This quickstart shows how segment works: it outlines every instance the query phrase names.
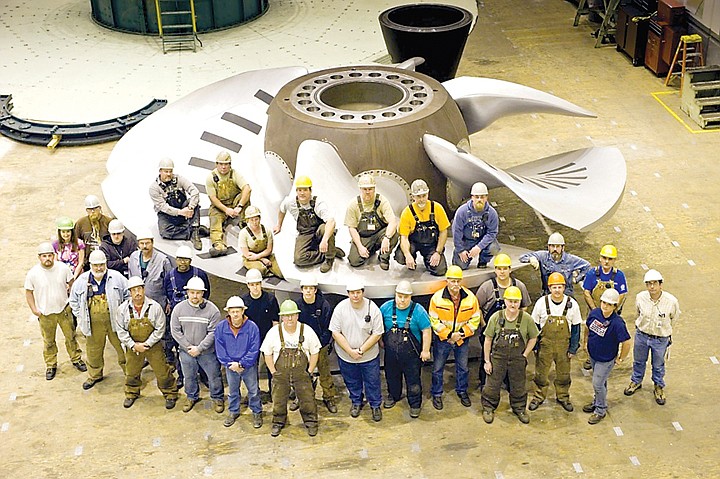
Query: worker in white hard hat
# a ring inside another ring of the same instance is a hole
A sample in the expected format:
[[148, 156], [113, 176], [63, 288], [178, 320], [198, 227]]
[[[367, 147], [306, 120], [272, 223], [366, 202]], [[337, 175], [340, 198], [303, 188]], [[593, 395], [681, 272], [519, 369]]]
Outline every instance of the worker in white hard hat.
[[81, 357], [81, 350], [77, 342], [74, 322], [71, 313], [71, 309], [68, 303], [68, 290], [73, 281], [73, 274], [67, 264], [55, 260], [55, 251], [52, 245], [46, 242], [39, 245], [37, 251], [39, 263], [29, 270], [26, 276], [24, 285], [26, 301], [33, 315], [37, 317], [43, 340], [43, 356], [46, 367], [46, 380], [51, 380], [56, 376], [58, 348], [56, 342], [56, 331], [59, 326], [65, 338], [65, 347], [74, 367], [83, 372], [87, 370], [86, 366]]
[[291, 193], [281, 202], [278, 214], [278, 221], [272, 232], [277, 235], [281, 230], [285, 216], [288, 212], [296, 221], [297, 237], [296, 237], [293, 262], [296, 266], [305, 267], [320, 264], [320, 273], [327, 273], [332, 269], [335, 259], [345, 257], [345, 252], [335, 244], [336, 230], [336, 221], [328, 204], [312, 194], [312, 180], [307, 176], [300, 175], [294, 179], [295, 195]]
[[[617, 290], [620, 295], [620, 300], [617, 310], [620, 315], [625, 301], [628, 289], [624, 273], [619, 269], [615, 265], [618, 254], [617, 248], [611, 244], [606, 244], [601, 248], [599, 262], [598, 266], [589, 269], [582, 284], [584, 299], [588, 307], [588, 311], [599, 307], [600, 298], [602, 294], [606, 289], [613, 288]], [[587, 343], [588, 330], [584, 330], [583, 344]], [[583, 366], [586, 369], [591, 369], [589, 357]]]
[[635, 303], [638, 316], [635, 322], [636, 327], [633, 354], [633, 370], [629, 385], [623, 393], [628, 396], [632, 395], [641, 388], [649, 356], [651, 356], [652, 373], [651, 378], [654, 384], [654, 397], [657, 404], [662, 405], [666, 404], [665, 387], [665, 362], [669, 347], [672, 343], [672, 337], [673, 327], [680, 317], [681, 313], [677, 298], [671, 294], [663, 290], [663, 277], [657, 270], [651, 269], [645, 273], [644, 279], [646, 290], [637, 294]]
[[108, 228], [111, 218], [103, 214], [101, 204], [99, 198], [94, 195], [89, 195], [85, 197], [84, 203], [86, 215], [80, 218], [76, 221], [74, 226], [75, 236], [85, 244], [85, 260], [84, 271], [89, 270], [89, 256], [92, 251], [99, 250], [103, 239], [108, 233]]
[[172, 265], [166, 255], [154, 248], [154, 234], [147, 228], [141, 228], [136, 231], [136, 235], [139, 249], [132, 253], [128, 265], [129, 272], [131, 276], [137, 276], [143, 278], [145, 285], [145, 294], [160, 304], [165, 312], [169, 312], [168, 305], [168, 299], [165, 292], [164, 283], [165, 277], [172, 271]]
[[131, 254], [139, 248], [134, 234], [127, 230], [122, 222], [117, 219], [113, 219], [108, 226], [108, 235], [104, 236], [100, 249], [106, 254], [108, 268], [121, 272], [126, 278], [130, 278], [128, 267]]
[[125, 352], [117, 335], [117, 323], [120, 312], [120, 304], [129, 297], [129, 293], [126, 279], [121, 273], [107, 268], [105, 255], [100, 249], [90, 253], [89, 258], [91, 270], [82, 274], [72, 285], [69, 301], [73, 314], [76, 318], [79, 330], [86, 336], [88, 379], [82, 385], [83, 389], [89, 389], [104, 379], [104, 352], [106, 340], [110, 342], [117, 354], [119, 364], [124, 374], [126, 361]]
[[231, 224], [236, 224], [243, 228], [245, 224], [244, 211], [250, 203], [251, 187], [242, 175], [231, 166], [231, 154], [227, 151], [220, 151], [216, 157], [216, 167], [208, 176], [205, 183], [206, 188], [211, 204], [208, 214], [210, 218], [210, 240], [211, 244], [210, 255], [214, 257], [226, 255], [228, 250], [224, 235], [225, 227]]
[[158, 229], [161, 238], [175, 240], [190, 240], [194, 248], [198, 250], [202, 250], [200, 221], [199, 190], [192, 182], [184, 177], [174, 173], [174, 161], [169, 158], [162, 158], [158, 165], [158, 175], [149, 188], [149, 194], [158, 218]]
[[411, 189], [412, 203], [405, 208], [401, 213], [398, 230], [400, 237], [399, 245], [395, 251], [395, 260], [413, 271], [417, 267], [416, 256], [419, 252], [422, 257], [426, 268], [433, 276], [441, 276], [445, 274], [447, 267], [444, 250], [447, 239], [450, 222], [442, 205], [428, 199], [429, 188], [426, 182], [420, 178], [412, 182]]
[[554, 232], [549, 236], [547, 244], [547, 250], [541, 250], [521, 255], [519, 261], [523, 263], [530, 263], [535, 270], [540, 269], [543, 292], [546, 295], [550, 293], [547, 283], [548, 278], [551, 273], [556, 272], [560, 273], [565, 277], [566, 283], [566, 287], [565, 294], [573, 297], [574, 291], [573, 285], [583, 280], [587, 271], [591, 266], [588, 261], [565, 251], [565, 241], [563, 235], [558, 232]]
[[345, 222], [351, 237], [351, 246], [348, 255], [348, 260], [351, 266], [356, 267], [363, 266], [377, 250], [380, 268], [388, 271], [391, 253], [398, 243], [397, 227], [398, 221], [388, 200], [376, 192], [376, 185], [374, 177], [369, 174], [363, 174], [357, 182], [361, 193], [349, 203], [346, 211]]
[[[170, 320], [175, 307], [180, 303], [188, 299], [188, 294], [186, 286], [191, 279], [196, 277], [203, 281], [204, 287], [201, 295], [208, 301], [210, 297], [210, 283], [207, 273], [200, 268], [192, 265], [193, 251], [188, 245], [182, 245], [175, 251], [176, 266], [164, 278], [163, 287], [168, 303], [168, 310], [166, 330], [164, 338], [164, 350], [167, 362], [175, 367], [178, 374], [177, 381], [179, 389], [184, 386], [184, 375], [179, 357], [178, 345], [171, 333]], [[207, 384], [205, 373], [201, 370], [201, 379]]]
[[274, 248], [274, 240], [272, 230], [268, 230], [261, 222], [261, 213], [260, 209], [253, 205], [249, 205], [245, 211], [246, 227], [241, 230], [238, 236], [238, 248], [244, 260], [243, 264], [246, 269], [256, 269], [260, 271], [264, 277], [271, 275], [281, 279], [285, 279], [283, 275], [276, 258], [273, 252]]
[[583, 406], [583, 411], [592, 414], [588, 420], [588, 424], [597, 424], [605, 417], [607, 410], [607, 381], [614, 366], [623, 362], [629, 354], [631, 337], [628, 332], [623, 318], [617, 314], [617, 306], [620, 300], [618, 291], [613, 288], [604, 291], [600, 299], [600, 305], [589, 313], [586, 323], [589, 330], [588, 349], [593, 371], [592, 381], [594, 393], [593, 401]]
[[359, 278], [353, 277], [348, 282], [346, 287], [348, 298], [340, 302], [335, 308], [332, 315], [329, 328], [333, 335], [340, 371], [346, 385], [351, 403], [350, 415], [354, 418], [359, 417], [363, 404], [363, 395], [370, 405], [372, 418], [376, 423], [382, 420], [381, 404], [382, 400], [380, 376], [379, 342], [384, 332], [382, 316], [376, 304], [364, 296], [365, 286]]
[[477, 259], [477, 268], [486, 268], [492, 257], [500, 251], [500, 245], [497, 239], [499, 228], [499, 217], [494, 207], [489, 204], [487, 186], [481, 182], [477, 182], [472, 186], [470, 199], [458, 208], [454, 217], [452, 227], [454, 250], [452, 263], [464, 270], [468, 268], [473, 260]]
[[127, 283], [130, 297], [120, 305], [116, 326], [118, 337], [126, 351], [125, 399], [122, 406], [129, 409], [139, 397], [142, 385], [141, 375], [145, 362], [149, 363], [156, 377], [156, 385], [165, 398], [165, 409], [171, 409], [175, 407], [178, 397], [178, 391], [171, 369], [164, 359], [161, 341], [165, 331], [166, 319], [163, 309], [158, 303], [145, 295], [145, 285], [141, 277], [131, 276]]
[[[248, 292], [241, 297], [245, 305], [245, 315], [256, 324], [259, 329], [261, 344], [265, 338], [269, 330], [280, 321], [279, 314], [279, 305], [275, 295], [263, 290], [262, 285], [263, 278], [261, 272], [257, 269], [249, 269], [245, 276]], [[267, 378], [268, 386], [268, 391], [261, 390], [261, 399], [265, 402], [269, 402], [272, 394], [272, 373], [268, 372]], [[260, 367], [265, 368], [265, 363], [261, 358], [258, 370], [259, 374]]]
[[413, 291], [411, 281], [401, 280], [395, 288], [395, 298], [384, 303], [380, 308], [383, 319], [385, 332], [383, 336], [384, 354], [384, 368], [388, 392], [388, 396], [384, 402], [384, 407], [390, 409], [401, 399], [404, 378], [410, 418], [418, 418], [421, 410], [422, 398], [421, 367], [423, 363], [431, 360], [430, 350], [432, 337], [431, 327], [428, 313], [422, 305], [412, 300]]
[[298, 306], [300, 310], [299, 321], [311, 327], [318, 337], [321, 343], [321, 348], [318, 355], [317, 369], [319, 374], [319, 382], [322, 389], [322, 401], [330, 413], [337, 413], [337, 402], [338, 393], [332, 377], [329, 356], [331, 352], [332, 332], [328, 330], [333, 310], [325, 296], [318, 288], [318, 282], [314, 274], [306, 274], [301, 278], [300, 285], [302, 296], [298, 302]]
[[186, 378], [184, 385], [187, 399], [183, 407], [183, 412], [189, 412], [200, 399], [200, 393], [197, 376], [201, 370], [205, 373], [210, 394], [214, 407], [215, 412], [219, 414], [224, 411], [224, 389], [221, 375], [220, 364], [215, 354], [214, 333], [218, 323], [222, 319], [220, 311], [214, 303], [207, 299], [205, 282], [201, 277], [195, 276], [187, 281], [184, 289], [187, 294], [187, 298], [175, 306], [171, 314], [170, 326], [172, 338], [178, 346], [181, 368]]

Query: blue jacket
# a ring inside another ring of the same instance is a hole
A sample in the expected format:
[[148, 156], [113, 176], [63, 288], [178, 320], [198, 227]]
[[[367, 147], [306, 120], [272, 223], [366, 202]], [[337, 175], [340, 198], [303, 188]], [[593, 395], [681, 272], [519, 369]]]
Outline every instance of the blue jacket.
[[219, 321], [215, 331], [215, 352], [220, 363], [226, 367], [233, 362], [238, 362], [242, 367], [246, 369], [257, 365], [260, 349], [260, 334], [257, 325], [250, 320], [246, 320], [236, 336], [234, 334], [230, 326], [229, 319]]
[[[499, 224], [499, 218], [495, 209], [487, 201], [482, 211], [478, 212], [473, 207], [472, 200], [469, 200], [457, 210], [453, 220], [452, 231], [455, 251], [460, 252], [468, 250], [476, 245], [482, 250], [489, 246], [497, 240]], [[478, 232], [479, 236], [474, 238], [473, 231]]]
[[549, 289], [547, 286], [547, 279], [552, 272], [559, 272], [565, 277], [566, 285], [565, 294], [569, 295], [573, 295], [574, 290], [573, 285], [573, 272], [578, 271], [577, 282], [582, 281], [590, 267], [590, 263], [586, 260], [577, 256], [564, 252], [559, 262], [555, 262], [549, 252], [545, 250], [542, 250], [524, 254], [518, 259], [523, 263], [529, 263], [531, 255], [535, 257], [539, 260], [543, 290], [544, 294], [549, 294]]

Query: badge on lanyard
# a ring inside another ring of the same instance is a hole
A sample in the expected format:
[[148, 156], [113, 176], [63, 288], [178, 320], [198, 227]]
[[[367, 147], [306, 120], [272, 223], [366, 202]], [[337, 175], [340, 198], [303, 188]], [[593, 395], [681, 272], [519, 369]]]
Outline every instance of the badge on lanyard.
[[376, 228], [374, 223], [368, 223], [367, 228], [367, 229], [371, 231], [375, 230], [375, 228]]

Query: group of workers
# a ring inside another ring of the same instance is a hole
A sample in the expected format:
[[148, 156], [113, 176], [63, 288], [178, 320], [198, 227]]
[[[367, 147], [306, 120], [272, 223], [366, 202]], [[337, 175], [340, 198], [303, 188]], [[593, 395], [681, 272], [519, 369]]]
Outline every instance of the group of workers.
[[[73, 367], [89, 374], [81, 387], [87, 391], [103, 380], [105, 341], [112, 343], [125, 378], [125, 408], [131, 408], [140, 394], [142, 369], [150, 364], [169, 410], [176, 406], [179, 388], [185, 387], [184, 412], [190, 412], [200, 399], [200, 382], [206, 384], [216, 413], [225, 412], [224, 369], [228, 392], [228, 413], [223, 425], [231, 427], [240, 415], [240, 381], [244, 383], [254, 428], [263, 427], [262, 402], [273, 401], [271, 434], [276, 437], [288, 423], [288, 410], [299, 409], [308, 435], [318, 433], [315, 370], [327, 411], [337, 413], [338, 394], [330, 370], [329, 354], [334, 351], [351, 402], [350, 415], [357, 418], [366, 403], [373, 421], [382, 420], [382, 408], [393, 408], [405, 391], [412, 419], [420, 416], [422, 401], [421, 366], [432, 360], [432, 407], [443, 410], [444, 369], [451, 352], [455, 359], [455, 391], [462, 406], [470, 407], [468, 355], [473, 336], [479, 336], [482, 419], [492, 424], [504, 383], [509, 391], [511, 410], [523, 424], [530, 421], [528, 411], [536, 411], [548, 396], [550, 370], [554, 362], [556, 402], [569, 413], [575, 409], [570, 399], [570, 362], [585, 342], [589, 357], [586, 368], [593, 370], [594, 400], [583, 407], [592, 425], [601, 421], [607, 413], [607, 380], [614, 365], [625, 360], [630, 350], [630, 335], [620, 314], [628, 291], [624, 274], [616, 267], [617, 249], [610, 244], [602, 247], [598, 266], [566, 252], [562, 234], [550, 234], [547, 250], [526, 253], [519, 259], [541, 271], [543, 294], [528, 314], [531, 300], [525, 285], [511, 275], [511, 258], [498, 250], [498, 216], [482, 183], [473, 184], [470, 200], [457, 210], [452, 226], [455, 251], [448, 267], [443, 252], [451, 225], [441, 204], [428, 200], [429, 187], [422, 179], [411, 183], [412, 202], [397, 220], [386, 198], [376, 193], [374, 177], [363, 174], [359, 180], [360, 195], [349, 205], [345, 220], [353, 240], [347, 257], [351, 266], [362, 266], [377, 251], [380, 268], [387, 270], [393, 247], [395, 260], [413, 270], [418, 252], [430, 273], [445, 276], [445, 285], [432, 295], [427, 310], [413, 298], [413, 283], [403, 280], [396, 285], [394, 298], [379, 306], [364, 296], [364, 284], [353, 277], [347, 284], [348, 297], [332, 308], [319, 288], [315, 274], [303, 274], [299, 301], [285, 300], [280, 306], [274, 296], [261, 288], [264, 275], [283, 277], [272, 252], [272, 234], [260, 222], [260, 211], [250, 204], [250, 187], [230, 165], [230, 155], [222, 151], [206, 185], [211, 202], [209, 230], [199, 224], [197, 187], [173, 173], [172, 160], [161, 160], [159, 176], [150, 188], [162, 237], [189, 240], [195, 249], [202, 249], [202, 236], [210, 236], [212, 257], [227, 254], [223, 227], [236, 220], [242, 227], [239, 248], [245, 258], [248, 294], [228, 298], [223, 312], [211, 301], [208, 274], [192, 265], [193, 249], [184, 245], [177, 248], [175, 268], [167, 256], [155, 249], [151, 231], [128, 232], [120, 221], [104, 216], [97, 196], [85, 197], [86, 216], [75, 222], [68, 218], [58, 219], [58, 240], [38, 245], [38, 263], [28, 272], [25, 283], [26, 299], [42, 330], [47, 381], [57, 374], [56, 328], [60, 326]], [[634, 395], [642, 386], [647, 360], [651, 356], [655, 402], [665, 404], [665, 357], [680, 310], [677, 299], [663, 290], [663, 276], [654, 269], [645, 274], [646, 291], [637, 294], [633, 370], [625, 395]], [[335, 245], [335, 222], [326, 203], [312, 195], [310, 178], [298, 177], [295, 182], [296, 196], [288, 196], [282, 203], [274, 233], [279, 232], [287, 211], [298, 221], [294, 260], [297, 266], [320, 265], [320, 273], [327, 272], [344, 252]], [[495, 275], [473, 292], [463, 285], [463, 273], [474, 260], [481, 269], [492, 263]], [[529, 356], [535, 354], [534, 386], [529, 404], [525, 378]], [[572, 288], [580, 280], [589, 313], [584, 320]], [[268, 376], [268, 392], [259, 390], [260, 353]], [[87, 339], [86, 362], [82, 359], [76, 336], [76, 325]], [[382, 399], [380, 357], [382, 347], [388, 395]]]

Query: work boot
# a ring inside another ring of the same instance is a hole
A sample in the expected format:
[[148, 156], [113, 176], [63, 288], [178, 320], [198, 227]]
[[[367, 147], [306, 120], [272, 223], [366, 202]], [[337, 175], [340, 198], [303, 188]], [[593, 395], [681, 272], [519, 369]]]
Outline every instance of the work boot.
[[483, 414], [483, 419], [487, 424], [491, 424], [493, 422], [494, 418], [494, 412], [492, 409], [485, 408], [483, 411], [482, 416]]
[[640, 383], [635, 383], [631, 381], [627, 388], [624, 391], [624, 395], [629, 396], [633, 395], [636, 391], [642, 388], [642, 384]]
[[263, 423], [262, 413], [253, 413], [253, 427], [257, 429], [262, 427]]
[[666, 402], [664, 391], [662, 387], [656, 384], [654, 387], [654, 392], [655, 400], [658, 405], [664, 405]]
[[443, 408], [443, 403], [442, 396], [434, 396], [432, 397], [432, 401], [433, 407], [437, 410], [442, 410]]
[[488, 265], [488, 263], [486, 262], [479, 262], [477, 266], [478, 269], [487, 269]]
[[594, 413], [589, 417], [588, 422], [589, 424], [593, 425], [598, 423], [605, 417]]
[[227, 255], [228, 251], [227, 247], [224, 243], [218, 242], [213, 244], [209, 250], [209, 253], [211, 257], [218, 257], [222, 256]]
[[219, 414], [220, 413], [224, 412], [225, 407], [224, 405], [224, 401], [221, 399], [216, 399], [218, 400], [213, 400], [215, 412]]
[[336, 246], [335, 249], [335, 258], [343, 258], [346, 256], [345, 251], [340, 248]]
[[272, 426], [271, 431], [271, 435], [272, 437], [276, 437], [280, 435], [282, 428], [283, 430], [284, 425], [282, 424], [273, 423]]
[[461, 403], [464, 407], [470, 407], [471, 405], [471, 401], [467, 392], [458, 392], [457, 394], [460, 399]]
[[299, 402], [297, 398], [290, 402], [288, 407], [290, 411], [295, 411], [299, 409]]
[[123, 407], [126, 408], [130, 408], [134, 403], [137, 398], [135, 397], [126, 397], [123, 403]]
[[231, 427], [239, 416], [241, 414], [238, 412], [229, 412], [229, 413], [225, 420], [224, 421], [223, 425], [226, 427]]
[[210, 233], [209, 228], [203, 225], [199, 225], [197, 228], [199, 236], [202, 237], [209, 237]]
[[372, 408], [372, 417], [373, 421], [378, 422], [382, 420], [382, 413], [381, 409], [379, 407], [375, 408]]
[[573, 412], [574, 408], [573, 404], [569, 401], [559, 400], [558, 398], [557, 402], [568, 412]]
[[387, 396], [389, 397], [384, 401], [383, 406], [386, 409], [390, 409], [394, 407], [396, 403], [396, 401], [391, 396]]
[[101, 377], [97, 379], [92, 379], [88, 378], [82, 385], [83, 390], [88, 390], [92, 388], [96, 384], [104, 379], [104, 377]]
[[169, 410], [174, 408], [176, 404], [177, 400], [177, 398], [166, 398], [165, 404], [165, 408]]
[[384, 261], [380, 260], [379, 265], [382, 270], [387, 271], [389, 270], [389, 261]]
[[411, 406], [409, 413], [410, 417], [413, 418], [418, 418], [420, 414], [421, 410], [421, 408], [412, 408]]
[[56, 375], [57, 369], [56, 365], [55, 367], [50, 367], [46, 369], [46, 374], [45, 376], [48, 381], [53, 380]]
[[323, 402], [326, 407], [330, 413], [337, 413], [338, 409], [335, 403], [334, 399], [330, 398], [331, 399], [324, 399]]
[[530, 418], [526, 411], [522, 410], [524, 411], [518, 411], [514, 412], [520, 422], [524, 424], [529, 424], [530, 420]]
[[586, 370], [590, 370], [592, 369], [592, 365], [590, 359], [587, 359], [583, 364], [583, 368]]
[[529, 403], [528, 408], [530, 411], [534, 411], [538, 409], [538, 408], [542, 402], [536, 399], [534, 399]]
[[313, 424], [315, 425], [308, 425], [307, 428], [308, 435], [311, 437], [315, 437], [316, 436], [318, 432], [318, 428], [317, 424]]
[[326, 273], [330, 271], [331, 270], [334, 263], [334, 258], [330, 258], [332, 259], [326, 259], [320, 267], [320, 272], [322, 273]]
[[75, 368], [81, 372], [85, 372], [87, 371], [87, 367], [83, 360], [82, 359], [78, 359], [78, 360], [72, 363]]
[[199, 232], [197, 226], [192, 229], [190, 240], [194, 248], [195, 249], [199, 251], [203, 249], [201, 248], [203, 247]]
[[362, 406], [361, 404], [353, 404], [350, 410], [350, 413], [351, 417], [356, 418], [360, 415], [360, 413]]
[[186, 413], [192, 410], [196, 403], [199, 402], [199, 399], [192, 399], [188, 398], [184, 404], [182, 410], [182, 411]]
[[584, 413], [593, 413], [595, 409], [594, 403], [587, 403], [589, 404], [584, 405], [582, 409]]

